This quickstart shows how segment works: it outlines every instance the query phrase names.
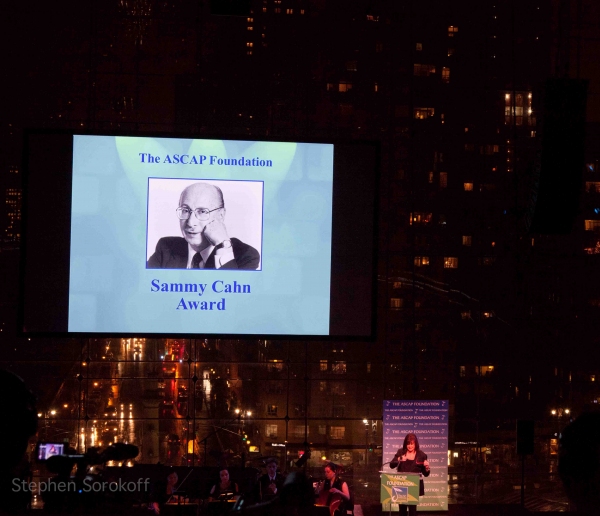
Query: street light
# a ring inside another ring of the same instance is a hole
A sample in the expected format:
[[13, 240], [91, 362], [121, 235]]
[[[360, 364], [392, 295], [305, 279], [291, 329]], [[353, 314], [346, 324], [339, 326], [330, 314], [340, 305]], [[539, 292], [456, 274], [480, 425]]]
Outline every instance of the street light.
[[[571, 411], [569, 408], [559, 407], [550, 410], [553, 420], [555, 417], [556, 430], [555, 428], [554, 437], [550, 441], [550, 456], [555, 458], [558, 454], [558, 449], [561, 426], [561, 420], [563, 415], [569, 417]], [[555, 463], [551, 462], [551, 472], [553, 471]]]
[[369, 434], [368, 420], [366, 418], [362, 420], [365, 426], [365, 466], [368, 466], [368, 462]]

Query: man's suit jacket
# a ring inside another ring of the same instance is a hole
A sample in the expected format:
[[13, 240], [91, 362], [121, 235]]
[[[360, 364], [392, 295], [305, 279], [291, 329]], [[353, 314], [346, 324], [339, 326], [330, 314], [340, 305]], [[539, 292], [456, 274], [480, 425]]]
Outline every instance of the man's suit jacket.
[[277, 472], [276, 474], [274, 484], [275, 482], [277, 493], [273, 493], [269, 488], [271, 481], [268, 474], [264, 474], [259, 478], [255, 489], [256, 497], [258, 501], [266, 501], [271, 499], [279, 493], [284, 484], [285, 478], [281, 473]]
[[[159, 240], [154, 253], [147, 262], [147, 268], [152, 269], [186, 269], [188, 260], [188, 245], [186, 240], [181, 237], [164, 237]], [[250, 246], [235, 238], [231, 238], [232, 247], [235, 259], [228, 262], [221, 266], [221, 269], [235, 269], [256, 270], [260, 261], [260, 256], [257, 250]], [[215, 269], [215, 249], [206, 261], [205, 269]]]

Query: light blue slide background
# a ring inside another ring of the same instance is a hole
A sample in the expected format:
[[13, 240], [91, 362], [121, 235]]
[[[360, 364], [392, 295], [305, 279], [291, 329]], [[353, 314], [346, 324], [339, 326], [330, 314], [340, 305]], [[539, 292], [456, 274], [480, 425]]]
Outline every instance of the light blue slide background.
[[[329, 335], [332, 213], [333, 145], [327, 144], [150, 138], [76, 135], [74, 139], [69, 307], [69, 332], [203, 334], [254, 334]], [[262, 271], [154, 270], [145, 269], [148, 177], [264, 181]], [[258, 157], [272, 160], [273, 167], [253, 167], [140, 163], [141, 152], [162, 156], [167, 154], [216, 155], [221, 158]], [[201, 297], [196, 294], [151, 292], [151, 282], [154, 278], [163, 283], [206, 283], [210, 286], [215, 280], [250, 285], [252, 294], [231, 294], [208, 292]], [[225, 311], [176, 310], [182, 298], [187, 301], [226, 301]]]

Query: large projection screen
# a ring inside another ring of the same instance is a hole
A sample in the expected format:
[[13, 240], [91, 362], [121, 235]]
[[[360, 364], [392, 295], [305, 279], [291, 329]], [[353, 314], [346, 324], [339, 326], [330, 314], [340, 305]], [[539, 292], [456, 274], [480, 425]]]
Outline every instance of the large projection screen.
[[26, 140], [26, 170], [20, 330], [26, 334], [55, 334], [97, 336], [124, 335], [314, 336], [372, 338], [374, 334], [374, 226], [378, 149], [375, 144], [260, 141], [30, 132]]

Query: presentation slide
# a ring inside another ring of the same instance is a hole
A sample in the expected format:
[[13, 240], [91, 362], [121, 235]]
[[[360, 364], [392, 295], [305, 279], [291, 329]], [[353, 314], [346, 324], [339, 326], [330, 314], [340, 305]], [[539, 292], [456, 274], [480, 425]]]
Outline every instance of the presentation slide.
[[375, 142], [303, 142], [234, 140], [139, 134], [87, 134], [34, 130], [25, 133], [25, 149], [21, 261], [21, 292], [18, 327], [21, 334], [77, 337], [144, 336], [298, 338], [346, 338], [371, 339], [375, 338], [375, 267], [378, 245], [375, 228], [380, 146]]
[[76, 333], [262, 334], [329, 335], [332, 250], [333, 163], [334, 146], [329, 144], [75, 135], [73, 145], [68, 331]]

